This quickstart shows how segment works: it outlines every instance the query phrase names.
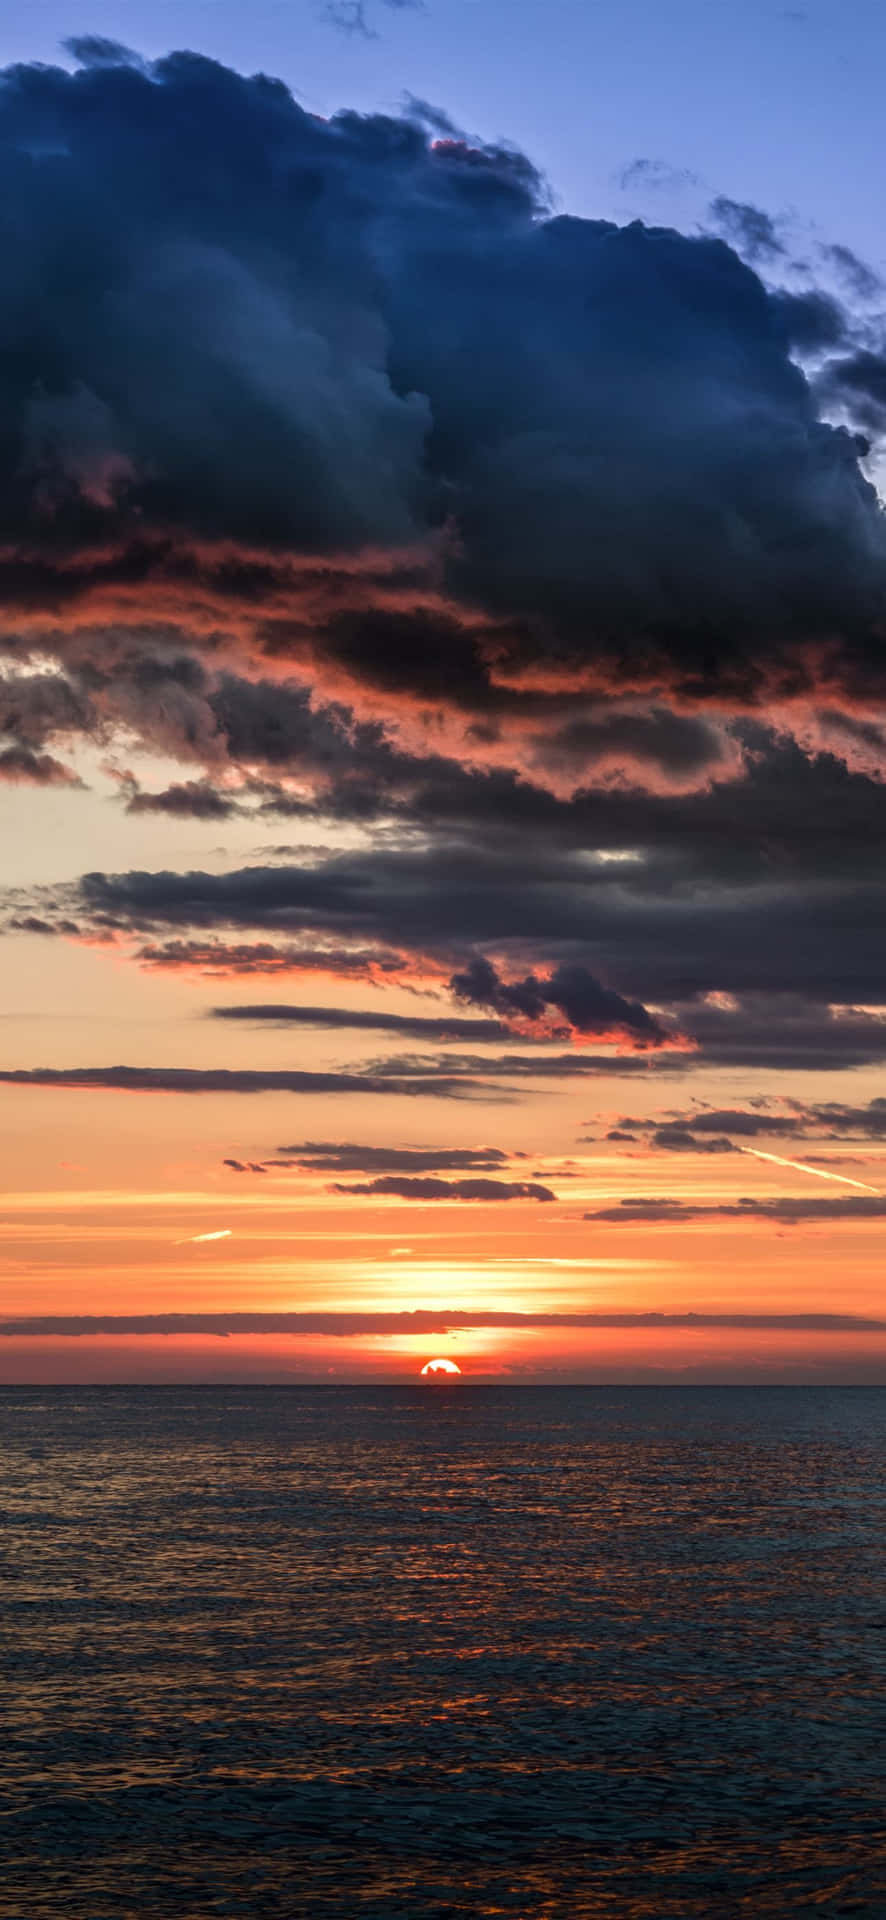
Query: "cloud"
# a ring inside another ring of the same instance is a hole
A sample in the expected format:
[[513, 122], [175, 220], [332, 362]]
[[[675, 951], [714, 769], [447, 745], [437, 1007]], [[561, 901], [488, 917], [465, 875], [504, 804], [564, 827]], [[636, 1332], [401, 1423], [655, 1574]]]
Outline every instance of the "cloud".
[[62, 43], [65, 49], [82, 68], [115, 68], [128, 67], [144, 72], [144, 64], [139, 55], [121, 43], [108, 37], [92, 34], [68, 36]]
[[[354, 36], [370, 39], [379, 38], [377, 31], [370, 23], [369, 0], [325, 0], [322, 12], [327, 22], [349, 37]], [[402, 11], [423, 6], [423, 0], [383, 0], [383, 4], [393, 11]]]
[[306, 1025], [330, 1029], [375, 1030], [398, 1033], [440, 1041], [472, 1039], [479, 1042], [509, 1038], [510, 1028], [498, 1020], [467, 1019], [456, 1016], [415, 1016], [388, 1013], [376, 1008], [362, 1009], [301, 1006], [268, 1003], [235, 1005], [211, 1009], [212, 1017], [221, 1020], [243, 1021], [258, 1025], [269, 1023], [280, 1027]]
[[454, 996], [464, 1002], [489, 1006], [513, 1019], [536, 1023], [544, 1020], [549, 1007], [554, 1007], [580, 1035], [613, 1036], [631, 1040], [639, 1046], [661, 1046], [667, 1039], [665, 1029], [641, 1004], [628, 1002], [617, 993], [603, 986], [581, 965], [563, 963], [548, 978], [529, 973], [523, 980], [504, 980], [489, 960], [476, 954], [449, 982]]
[[832, 296], [814, 288], [797, 293], [779, 288], [770, 295], [773, 308], [784, 329], [789, 345], [802, 354], [818, 354], [844, 345], [852, 339], [852, 326], [845, 311]]
[[475, 1171], [502, 1167], [511, 1157], [502, 1149], [488, 1146], [471, 1148], [421, 1147], [404, 1148], [346, 1142], [306, 1142], [279, 1146], [278, 1155], [286, 1157], [286, 1163], [299, 1165], [313, 1171], [372, 1171], [418, 1173], [430, 1171]]
[[315, 1336], [333, 1338], [390, 1337], [497, 1328], [521, 1330], [614, 1328], [627, 1330], [716, 1328], [828, 1333], [886, 1331], [886, 1320], [853, 1315], [810, 1312], [797, 1314], [648, 1312], [644, 1313], [519, 1312], [479, 1308], [473, 1311], [424, 1309], [384, 1311], [249, 1312], [75, 1315], [34, 1315], [0, 1320], [0, 1338], [83, 1338], [115, 1336], [170, 1337], [199, 1334], [221, 1337], [258, 1335]]
[[[618, 1128], [630, 1128], [633, 1135], [645, 1134], [661, 1145], [660, 1133], [675, 1131], [699, 1141], [700, 1148], [708, 1135], [727, 1135], [741, 1143], [751, 1139], [780, 1138], [792, 1141], [853, 1139], [886, 1140], [886, 1099], [879, 1095], [864, 1103], [802, 1101], [795, 1097], [777, 1100], [770, 1096], [759, 1096], [749, 1108], [722, 1108], [698, 1104], [687, 1109], [672, 1109], [665, 1118], [624, 1116], [619, 1119]], [[606, 1137], [620, 1137], [616, 1132]]]
[[732, 1142], [724, 1136], [704, 1137], [699, 1138], [687, 1128], [676, 1125], [667, 1125], [653, 1129], [651, 1136], [651, 1146], [661, 1150], [681, 1152], [689, 1151], [698, 1153], [713, 1154], [731, 1153], [737, 1151]]
[[645, 1195], [584, 1214], [586, 1220], [619, 1225], [652, 1223], [675, 1224], [724, 1220], [734, 1221], [763, 1220], [782, 1225], [807, 1223], [858, 1222], [864, 1224], [886, 1218], [886, 1197], [807, 1198], [790, 1196], [770, 1199], [743, 1197], [734, 1202], [697, 1203]]
[[729, 1109], [697, 1105], [687, 1109], [673, 1109], [665, 1116], [622, 1116], [606, 1137], [611, 1140], [635, 1140], [644, 1136], [651, 1145], [664, 1150], [710, 1152], [735, 1151], [734, 1140], [742, 1141], [763, 1137], [803, 1138], [803, 1123], [797, 1114], [773, 1110], [771, 1101], [762, 1100], [756, 1109]]
[[[825, 685], [849, 706], [860, 674], [883, 686], [879, 629], [886, 590], [886, 534], [852, 434], [820, 418], [820, 397], [794, 362], [785, 306], [721, 238], [551, 214], [544, 183], [527, 157], [504, 145], [470, 140], [416, 106], [397, 118], [343, 111], [327, 121], [302, 109], [281, 82], [180, 51], [153, 63], [89, 35], [72, 42], [77, 72], [35, 64], [7, 69], [0, 92], [0, 186], [6, 213], [9, 333], [3, 383], [5, 437], [0, 462], [0, 574], [6, 638], [19, 654], [51, 647], [84, 711], [82, 723], [196, 763], [197, 774], [278, 768], [299, 785], [293, 804], [352, 769], [352, 804], [373, 794], [370, 765], [401, 749], [414, 760], [440, 755], [440, 732], [425, 725], [427, 691], [448, 729], [443, 759], [519, 767], [542, 784], [708, 784], [737, 776], [725, 716], [779, 698], [794, 711]], [[764, 211], [721, 197], [713, 213], [744, 251], [769, 260], [782, 244]], [[860, 297], [859, 263], [841, 260], [848, 297]]]
[[659, 1076], [685, 1072], [687, 1055], [674, 1051], [594, 1054], [581, 1050], [554, 1053], [540, 1047], [535, 1054], [506, 1052], [488, 1056], [461, 1053], [439, 1054], [406, 1054], [381, 1057], [371, 1062], [371, 1071], [379, 1076], [428, 1079], [448, 1071], [471, 1080], [485, 1079], [490, 1087], [500, 1080], [574, 1080], [612, 1077]]
[[636, 189], [659, 191], [671, 191], [698, 184], [698, 176], [685, 168], [677, 168], [661, 160], [639, 157], [625, 166], [616, 177], [622, 190], [629, 191]]
[[112, 1066], [57, 1069], [47, 1068], [0, 1070], [0, 1084], [61, 1089], [195, 1094], [228, 1093], [248, 1095], [271, 1092], [306, 1094], [352, 1093], [430, 1095], [442, 1098], [470, 1097], [479, 1085], [468, 1075], [410, 1075], [286, 1070]]
[[[488, 814], [491, 793], [480, 782], [459, 797], [464, 818], [448, 823], [445, 781], [428, 793], [425, 841], [376, 844], [309, 863], [246, 867], [226, 873], [90, 873], [54, 901], [67, 919], [86, 915], [152, 943], [210, 934], [352, 948], [445, 955], [467, 948], [501, 955], [528, 945], [582, 966], [595, 980], [616, 979], [623, 1001], [682, 1002], [691, 1037], [732, 1047], [751, 1041], [761, 1054], [778, 1046], [780, 1029], [789, 1023], [800, 1048], [878, 1043], [875, 1024], [858, 1015], [854, 1033], [827, 1011], [831, 1005], [876, 1005], [882, 976], [879, 867], [886, 850], [886, 791], [828, 761], [820, 774], [798, 772], [804, 757], [795, 752], [774, 771], [764, 760], [736, 817], [735, 798], [635, 804], [626, 796], [561, 811], [509, 781]], [[713, 990], [745, 997], [743, 1020], [703, 1001]], [[599, 855], [634, 848], [634, 864]], [[46, 917], [50, 901], [43, 895], [29, 906]]]
[[852, 295], [863, 301], [875, 300], [883, 291], [883, 281], [877, 273], [845, 244], [832, 243], [822, 245], [819, 250], [822, 257], [837, 273], [846, 284]]
[[842, 408], [853, 424], [865, 433], [877, 438], [882, 437], [886, 423], [886, 353], [857, 346], [851, 353], [829, 359], [818, 376], [816, 384], [818, 393], [824, 406]]
[[809, 1137], [809, 1130], [816, 1130], [821, 1138], [864, 1138], [872, 1140], [886, 1140], [886, 1098], [877, 1095], [865, 1103], [856, 1104], [836, 1101], [802, 1103], [798, 1101], [791, 1101], [801, 1124], [808, 1130], [805, 1137]]
[[445, 782], [428, 797], [426, 826], [346, 851], [223, 872], [86, 874], [77, 884], [10, 897], [10, 917], [89, 928], [95, 937], [131, 940], [145, 965], [248, 974], [305, 970], [439, 987], [456, 972], [472, 1000], [512, 1026], [593, 1035], [665, 1054], [667, 1037], [693, 1049], [683, 1066], [806, 1071], [854, 1068], [886, 1058], [886, 1022], [877, 1011], [882, 993], [882, 860], [886, 853], [886, 789], [825, 759], [819, 772], [791, 749], [775, 774], [765, 758], [737, 817], [712, 798], [635, 804], [628, 795], [552, 811], [543, 797], [508, 782], [487, 817], [488, 791], [469, 782], [461, 819], [447, 824]]
[[775, 223], [767, 212], [751, 204], [734, 200], [720, 194], [711, 204], [710, 212], [715, 224], [749, 261], [768, 260], [784, 254], [784, 247], [778, 237]]
[[[73, 748], [163, 756], [174, 772], [119, 783], [135, 815], [347, 823], [346, 851], [203, 874], [87, 873], [75, 886], [8, 897], [8, 928], [112, 942], [146, 968], [243, 977], [306, 972], [439, 988], [455, 973], [494, 1026], [536, 1026], [662, 1054], [678, 1033], [690, 1047], [678, 1070], [837, 1071], [884, 1060], [882, 874], [886, 843], [883, 617], [886, 609], [886, 528], [855, 429], [880, 422], [882, 369], [873, 323], [855, 310], [871, 293], [870, 270], [839, 246], [818, 257], [825, 286], [772, 291], [734, 249], [777, 261], [778, 225], [761, 209], [721, 197], [714, 209], [726, 239], [552, 214], [546, 186], [525, 154], [461, 134], [443, 110], [409, 103], [401, 116], [306, 113], [277, 79], [242, 76], [189, 52], [151, 63], [93, 35], [70, 43], [79, 71], [20, 64], [0, 85], [0, 202], [5, 208], [8, 311], [0, 456], [0, 777], [70, 784]], [[484, 1087], [504, 1079], [648, 1070], [600, 1056], [527, 1064], [527, 1053], [476, 1065]], [[418, 1027], [414, 1037], [480, 1041], [481, 1029]]]
[[232, 1229], [220, 1229], [191, 1236], [187, 1239], [175, 1244], [180, 1245], [203, 1244], [205, 1243], [214, 1242], [232, 1237]]
[[533, 1182], [507, 1182], [489, 1178], [468, 1178], [451, 1180], [429, 1177], [414, 1178], [396, 1175], [378, 1176], [367, 1183], [353, 1185], [335, 1184], [332, 1190], [340, 1193], [383, 1196], [423, 1202], [456, 1200], [482, 1203], [530, 1199], [542, 1202], [554, 1202], [557, 1196], [546, 1186]]
[[[376, 947], [357, 949], [275, 944], [267, 941], [230, 943], [218, 940], [173, 939], [140, 948], [135, 957], [148, 969], [192, 972], [209, 977], [291, 974], [304, 972], [361, 979], [371, 983], [403, 973], [406, 963], [404, 955]], [[52, 932], [57, 929], [50, 923], [41, 923], [40, 931]]]
[[213, 820], [227, 819], [243, 811], [232, 795], [214, 788], [204, 781], [191, 781], [173, 784], [160, 792], [147, 792], [137, 789], [130, 789], [126, 803], [126, 812], [133, 814], [157, 813], [174, 817]]
[[16, 744], [0, 751], [0, 782], [7, 784], [24, 784], [38, 786], [79, 786], [83, 784], [75, 772], [50, 755], [36, 752], [27, 746]]
[[[696, 1135], [727, 1134], [744, 1138], [755, 1138], [761, 1136], [793, 1137], [802, 1129], [802, 1122], [797, 1115], [772, 1110], [771, 1106], [761, 1103], [758, 1107], [749, 1109], [721, 1108], [691, 1109], [674, 1116], [674, 1124]], [[632, 1125], [639, 1127], [646, 1123], [633, 1120]]]

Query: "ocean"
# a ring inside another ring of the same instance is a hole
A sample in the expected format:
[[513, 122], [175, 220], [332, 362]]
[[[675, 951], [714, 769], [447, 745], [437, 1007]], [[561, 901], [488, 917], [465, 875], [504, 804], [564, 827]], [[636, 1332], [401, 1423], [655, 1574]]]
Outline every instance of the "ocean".
[[403, 1388], [14, 1389], [1, 1392], [3, 1689], [0, 1752], [1, 1915], [19, 1920], [215, 1920], [215, 1915], [264, 1920], [442, 1920], [442, 1916], [613, 1916], [613, 1920], [886, 1914], [886, 1390], [819, 1388], [474, 1388], [464, 1385]]

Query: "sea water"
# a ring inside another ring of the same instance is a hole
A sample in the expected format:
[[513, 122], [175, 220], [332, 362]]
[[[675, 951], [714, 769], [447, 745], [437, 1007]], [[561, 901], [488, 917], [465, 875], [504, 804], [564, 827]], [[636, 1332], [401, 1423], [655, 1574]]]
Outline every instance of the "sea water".
[[78, 1920], [214, 1920], [215, 1916], [428, 1920], [433, 1916], [614, 1916], [614, 1920], [886, 1913], [886, 1528], [886, 1389], [482, 1388], [22, 1389], [0, 1393], [3, 1696], [0, 1702], [0, 1914]]

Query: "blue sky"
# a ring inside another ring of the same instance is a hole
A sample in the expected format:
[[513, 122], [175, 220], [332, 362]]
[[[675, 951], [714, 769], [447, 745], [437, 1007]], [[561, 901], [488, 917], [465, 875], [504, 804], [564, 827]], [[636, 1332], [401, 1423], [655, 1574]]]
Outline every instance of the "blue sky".
[[[395, 110], [405, 91], [432, 100], [475, 134], [506, 137], [525, 148], [546, 172], [561, 203], [573, 211], [624, 218], [636, 214], [692, 228], [715, 192], [750, 200], [788, 219], [799, 253], [819, 239], [841, 241], [881, 265], [879, 176], [872, 164], [872, 129], [879, 123], [886, 38], [886, 13], [875, 0], [793, 7], [757, 0], [739, 6], [696, 0], [487, 0], [430, 0], [424, 9], [364, 0], [370, 36], [332, 25], [319, 0], [134, 0], [92, 0], [82, 12], [67, 0], [45, 0], [39, 9], [14, 5], [5, 10], [0, 35], [2, 59], [57, 59], [63, 38], [79, 31], [111, 35], [152, 56], [186, 44], [249, 72], [261, 68], [284, 77], [307, 107], [326, 114], [338, 105]], [[620, 171], [640, 156], [697, 177], [653, 189], [620, 189]]]

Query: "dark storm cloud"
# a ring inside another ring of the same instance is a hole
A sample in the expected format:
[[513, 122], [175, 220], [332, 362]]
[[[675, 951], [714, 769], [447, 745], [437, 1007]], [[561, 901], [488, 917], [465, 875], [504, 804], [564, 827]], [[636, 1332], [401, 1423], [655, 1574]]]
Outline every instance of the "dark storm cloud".
[[417, 1178], [389, 1175], [375, 1178], [365, 1183], [349, 1185], [336, 1183], [331, 1190], [344, 1194], [385, 1196], [423, 1202], [452, 1200], [487, 1203], [529, 1199], [541, 1202], [554, 1202], [557, 1196], [546, 1186], [533, 1182], [509, 1182], [488, 1178], [468, 1178], [448, 1180], [426, 1176]]
[[[774, 294], [722, 239], [550, 215], [540, 177], [519, 152], [465, 139], [442, 112], [413, 103], [402, 117], [306, 114], [281, 84], [184, 53], [147, 64], [92, 36], [71, 43], [81, 71], [19, 66], [0, 76], [0, 236], [5, 258], [0, 377], [0, 777], [62, 782], [73, 740], [154, 748], [184, 769], [159, 793], [120, 783], [132, 812], [216, 821], [237, 813], [384, 826], [370, 849], [226, 874], [91, 874], [71, 890], [9, 901], [11, 921], [137, 943], [143, 966], [249, 974], [315, 970], [354, 979], [471, 977], [475, 959], [494, 973], [487, 1028], [539, 1017], [650, 1049], [681, 1031], [694, 1048], [680, 1063], [768, 1069], [849, 1068], [886, 1057], [886, 1025], [862, 1011], [881, 995], [886, 797], [883, 728], [886, 530], [853, 434], [818, 417], [828, 395], [854, 423], [880, 416], [880, 364], [873, 328], [850, 311], [871, 289], [861, 262], [831, 248], [826, 280], [839, 273], [846, 307], [821, 290]], [[532, 1060], [474, 1061], [479, 1079], [645, 1071], [630, 1059]], [[743, 249], [773, 260], [781, 243], [768, 214], [721, 199], [714, 213]], [[814, 360], [812, 384], [791, 354]]]
[[388, 1312], [367, 1311], [174, 1313], [150, 1315], [40, 1315], [0, 1320], [0, 1338], [138, 1336], [208, 1335], [222, 1337], [268, 1334], [338, 1338], [442, 1333], [491, 1327], [525, 1330], [552, 1328], [679, 1329], [694, 1328], [771, 1329], [790, 1332], [879, 1331], [886, 1329], [885, 1320], [841, 1314], [803, 1313], [790, 1315], [691, 1313], [524, 1313], [482, 1308], [475, 1311], [418, 1309]]
[[[826, 983], [822, 981], [806, 996], [791, 991], [746, 993], [735, 1007], [698, 1002], [678, 1008], [683, 1029], [698, 1044], [699, 1057], [711, 1065], [783, 1071], [849, 1070], [886, 1059], [886, 1018], [854, 1007], [835, 1013], [828, 1004]], [[870, 998], [878, 1003], [882, 996], [881, 984], [871, 981]]]
[[833, 350], [842, 345], [851, 337], [851, 327], [847, 316], [836, 300], [816, 288], [798, 293], [779, 289], [770, 295], [772, 307], [783, 325], [788, 343], [802, 354], [819, 353]]
[[562, 964], [548, 977], [531, 974], [517, 980], [504, 980], [488, 959], [476, 955], [450, 979], [450, 989], [458, 1000], [488, 1006], [512, 1018], [516, 1017], [533, 1022], [543, 1020], [549, 1008], [554, 1007], [578, 1033], [595, 1034], [617, 1033], [645, 1046], [659, 1046], [666, 1040], [665, 1028], [640, 1004], [628, 1001], [604, 986], [579, 964]]
[[249, 1094], [270, 1093], [317, 1094], [344, 1093], [435, 1095], [441, 1097], [470, 1097], [479, 1085], [466, 1075], [410, 1075], [280, 1070], [108, 1066], [88, 1068], [0, 1070], [0, 1083], [25, 1087], [46, 1087], [67, 1089], [196, 1094], [220, 1093]]
[[91, 873], [73, 887], [18, 895], [7, 902], [12, 918], [133, 938], [144, 965], [243, 976], [308, 971], [381, 981], [431, 970], [436, 984], [464, 969], [465, 952], [490, 954], [497, 981], [566, 981], [566, 967], [601, 982], [629, 1007], [654, 1008], [649, 1018], [695, 1043], [695, 1063], [763, 1069], [851, 1068], [886, 1056], [886, 1024], [866, 1010], [882, 1000], [886, 785], [847, 768], [831, 751], [808, 758], [793, 744], [773, 744], [757, 729], [749, 741], [754, 773], [746, 785], [689, 796], [610, 792], [581, 795], [567, 804], [502, 772], [478, 777], [442, 764], [415, 788], [402, 817], [402, 839], [379, 835], [372, 846], [298, 865], [289, 860], [217, 874]]
[[[723, 849], [721, 879], [711, 858], [705, 885], [692, 884], [693, 849], [685, 867], [678, 852], [646, 861], [593, 863], [578, 849], [525, 845], [521, 867], [510, 836], [484, 844], [439, 839], [425, 847], [378, 845], [299, 866], [252, 867], [226, 872], [91, 874], [53, 896], [58, 912], [136, 936], [240, 932], [369, 945], [437, 958], [440, 969], [471, 947], [519, 957], [541, 951], [561, 956], [550, 973], [526, 974], [533, 1002], [552, 1002], [580, 1032], [603, 1032], [607, 1015], [635, 1045], [683, 1032], [706, 1060], [738, 1065], [852, 1065], [886, 1056], [886, 1023], [863, 1009], [878, 1004], [882, 990], [884, 894], [872, 866], [859, 879], [851, 843], [840, 871], [837, 847], [823, 846], [817, 872], [812, 854], [796, 876], [756, 855], [748, 873]], [[674, 1021], [669, 1029], [645, 1007], [648, 1000], [667, 1005]], [[47, 917], [47, 899], [35, 896], [26, 909]], [[507, 979], [495, 966], [490, 992]]]
[[[477, 634], [475, 650], [453, 638], [452, 699], [465, 672], [482, 706], [490, 685], [604, 665], [620, 682], [753, 703], [782, 675], [798, 690], [818, 671], [807, 642], [829, 645], [837, 681], [879, 656], [870, 636], [884, 605], [886, 546], [874, 492], [861, 473], [852, 437], [820, 421], [807, 379], [791, 361], [783, 318], [753, 271], [720, 239], [548, 214], [539, 176], [522, 154], [430, 130], [418, 117], [307, 114], [277, 80], [242, 77], [188, 52], [143, 65], [94, 40], [77, 42], [78, 72], [28, 65], [7, 69], [0, 85], [0, 233], [6, 265], [0, 473], [0, 590], [16, 619], [75, 609], [79, 620], [119, 619], [123, 595], [147, 651], [155, 615], [208, 637], [243, 616], [258, 646], [266, 619], [275, 653], [289, 622], [297, 655], [307, 628], [322, 641], [323, 613], [282, 602], [270, 558], [405, 554], [435, 571], [437, 602]], [[715, 212], [745, 248], [770, 256], [779, 244], [767, 214], [721, 199]], [[404, 648], [384, 669], [408, 693], [427, 680], [426, 660]], [[365, 637], [368, 678], [378, 672], [377, 639]], [[364, 641], [349, 638], [359, 679]], [[376, 580], [362, 600], [382, 603]]]
[[[568, 802], [501, 769], [478, 775], [444, 763], [411, 768], [403, 790], [408, 796], [406, 816], [453, 838], [480, 826], [490, 854], [498, 846], [532, 865], [535, 858], [582, 848], [602, 852], [631, 849], [644, 855], [643, 872], [609, 874], [610, 881], [645, 889], [678, 881], [701, 888], [759, 885], [776, 879], [784, 887], [842, 877], [879, 879], [886, 850], [886, 784], [845, 762], [858, 735], [831, 733], [824, 751], [807, 754], [791, 741], [746, 722], [739, 731], [748, 762], [748, 778], [692, 793], [653, 793], [617, 787], [604, 791], [578, 791]], [[859, 721], [870, 722], [863, 703], [875, 701], [873, 684], [858, 681]]]
[[255, 1024], [270, 1023], [280, 1027], [304, 1025], [329, 1029], [380, 1030], [440, 1041], [472, 1039], [479, 1042], [509, 1038], [510, 1030], [502, 1021], [440, 1016], [433, 1017], [392, 1014], [380, 1010], [262, 1004], [221, 1007], [211, 1010], [214, 1019], [241, 1021]]
[[860, 1197], [812, 1198], [787, 1196], [771, 1199], [743, 1197], [734, 1202], [717, 1204], [687, 1202], [657, 1197], [642, 1197], [622, 1200], [619, 1204], [594, 1210], [583, 1215], [586, 1220], [616, 1224], [670, 1223], [763, 1220], [786, 1226], [808, 1222], [868, 1222], [886, 1219], [886, 1197]]
[[[550, 725], [535, 747], [533, 765], [537, 768], [570, 772], [578, 778], [587, 778], [598, 764], [613, 760], [633, 769], [639, 785], [644, 770], [656, 770], [680, 784], [698, 785], [702, 776], [727, 766], [730, 745], [724, 735], [702, 717], [655, 707], [647, 711], [601, 710]], [[574, 696], [570, 703], [574, 713], [576, 703]]]
[[875, 437], [882, 435], [886, 421], [886, 353], [858, 347], [853, 353], [828, 360], [817, 381], [817, 388], [823, 403], [828, 406], [840, 405], [856, 425]]

